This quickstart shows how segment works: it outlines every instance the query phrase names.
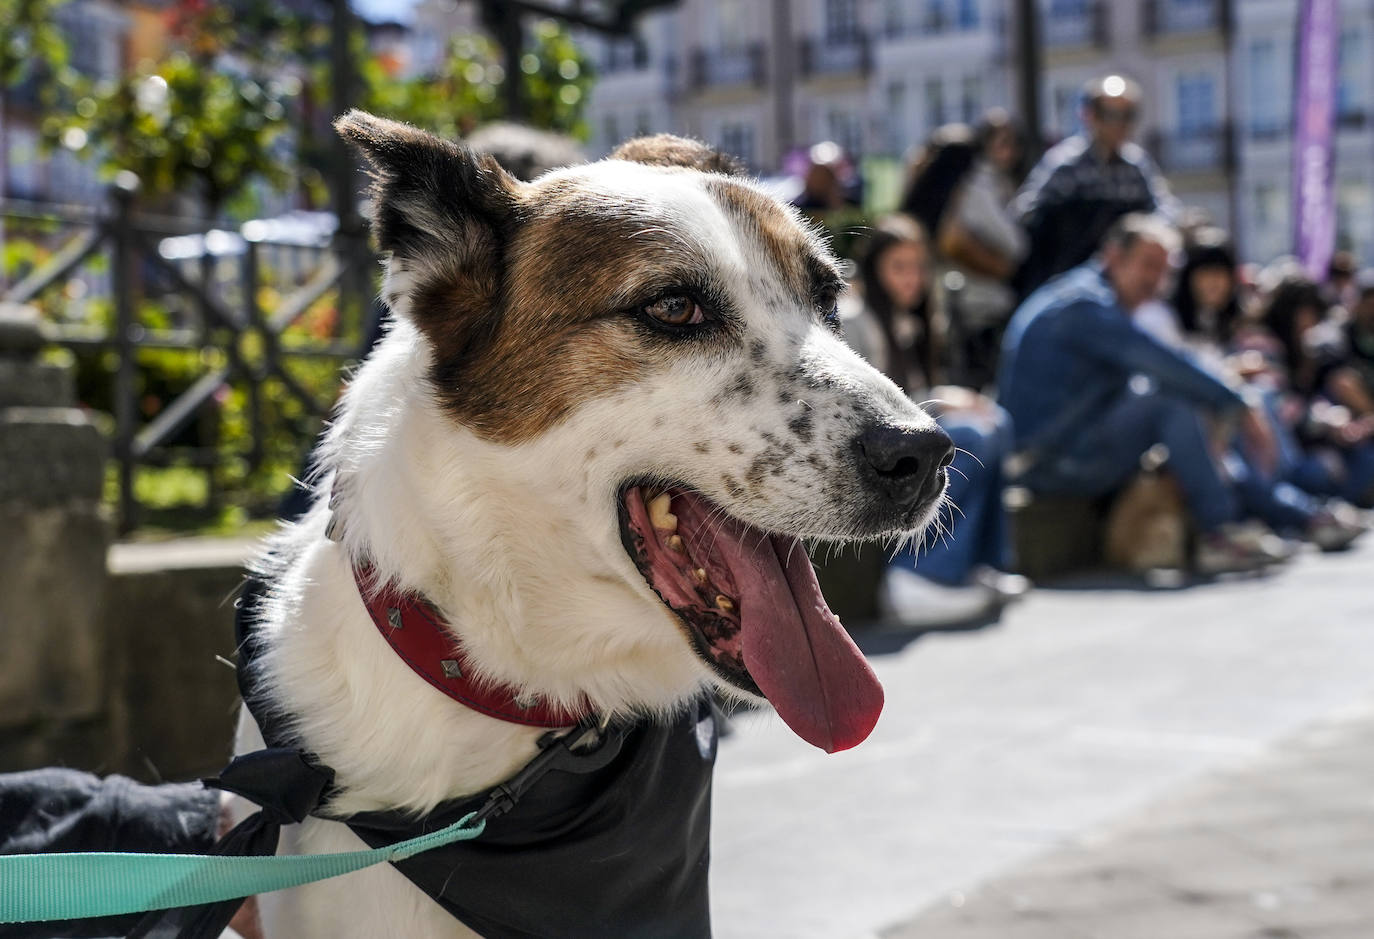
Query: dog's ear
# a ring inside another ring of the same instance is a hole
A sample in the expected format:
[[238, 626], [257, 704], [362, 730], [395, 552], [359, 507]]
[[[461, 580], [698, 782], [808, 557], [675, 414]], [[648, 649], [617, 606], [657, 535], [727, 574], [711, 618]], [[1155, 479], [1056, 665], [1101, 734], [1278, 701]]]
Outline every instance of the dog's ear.
[[334, 123], [337, 132], [367, 158], [373, 174], [371, 226], [382, 250], [425, 267], [465, 268], [475, 264], [494, 264], [515, 223], [519, 185], [493, 158], [407, 125], [354, 109]]
[[713, 148], [698, 140], [663, 133], [656, 135], [635, 138], [622, 143], [610, 154], [610, 158], [651, 165], [683, 167], [733, 176], [747, 175], [746, 167], [738, 158]]

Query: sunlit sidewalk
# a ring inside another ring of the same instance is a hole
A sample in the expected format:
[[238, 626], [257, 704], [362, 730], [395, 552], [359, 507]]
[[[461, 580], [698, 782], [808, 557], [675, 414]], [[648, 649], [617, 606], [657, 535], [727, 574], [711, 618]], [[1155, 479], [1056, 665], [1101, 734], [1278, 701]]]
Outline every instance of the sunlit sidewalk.
[[[1374, 543], [1340, 556], [1305, 555], [1269, 578], [1209, 584], [1176, 591], [1105, 589], [1040, 590], [993, 628], [897, 642], [874, 638], [870, 652], [888, 693], [887, 709], [873, 737], [851, 753], [828, 756], [799, 743], [771, 717], [747, 715], [723, 746], [716, 784], [713, 878], [714, 926], [719, 937], [1011, 937], [1265, 937], [1374, 935], [1374, 920], [1346, 925], [1374, 908], [1374, 794], [1374, 721]], [[1100, 874], [1139, 861], [1120, 881]], [[1060, 907], [1055, 920], [1028, 911]]]
[[1121, 826], [1104, 830], [967, 891], [954, 891], [913, 920], [886, 933], [892, 939], [1041, 939], [1192, 939], [1368, 939], [1374, 932], [1374, 709], [1374, 703], [1296, 734], [1244, 768], [1218, 773], [1148, 807]]

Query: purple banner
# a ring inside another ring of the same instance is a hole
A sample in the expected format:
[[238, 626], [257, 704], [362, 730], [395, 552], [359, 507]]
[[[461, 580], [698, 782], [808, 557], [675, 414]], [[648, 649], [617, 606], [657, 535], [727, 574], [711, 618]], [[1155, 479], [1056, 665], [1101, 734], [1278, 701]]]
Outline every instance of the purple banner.
[[1336, 226], [1333, 185], [1336, 103], [1339, 44], [1339, 0], [1300, 0], [1294, 123], [1293, 184], [1296, 254], [1310, 276], [1324, 282], [1335, 246]]

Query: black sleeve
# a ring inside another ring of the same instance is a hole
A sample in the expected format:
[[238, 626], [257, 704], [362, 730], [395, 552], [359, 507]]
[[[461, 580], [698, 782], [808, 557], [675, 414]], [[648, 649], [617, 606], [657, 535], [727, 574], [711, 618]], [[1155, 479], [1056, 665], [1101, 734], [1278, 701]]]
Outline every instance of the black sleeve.
[[[106, 851], [161, 853], [208, 853], [216, 840], [219, 794], [196, 782], [148, 786], [121, 776], [99, 777], [71, 770], [50, 768], [11, 774], [0, 774], [0, 854], [16, 854]], [[46, 939], [50, 937], [94, 937], [121, 936], [140, 919], [140, 913], [129, 916], [48, 923], [0, 926], [0, 939]]]

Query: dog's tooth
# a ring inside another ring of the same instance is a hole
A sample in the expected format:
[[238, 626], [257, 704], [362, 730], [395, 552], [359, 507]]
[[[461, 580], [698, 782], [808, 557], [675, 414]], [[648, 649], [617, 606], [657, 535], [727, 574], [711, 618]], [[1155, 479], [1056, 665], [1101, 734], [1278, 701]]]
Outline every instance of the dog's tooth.
[[681, 553], [685, 553], [685, 546], [682, 537], [675, 534], [670, 536], [666, 539], [666, 543], [669, 549], [675, 552]]
[[653, 498], [646, 505], [651, 523], [655, 529], [671, 532], [676, 531], [678, 524], [678, 518], [671, 513], [671, 495], [665, 492]]
[[692, 572], [693, 577], [699, 585], [706, 585], [708, 582], [708, 575], [704, 568], [695, 568]]
[[735, 604], [730, 598], [723, 595], [717, 595], [715, 598], [715, 605], [723, 612], [732, 612], [735, 608]]

